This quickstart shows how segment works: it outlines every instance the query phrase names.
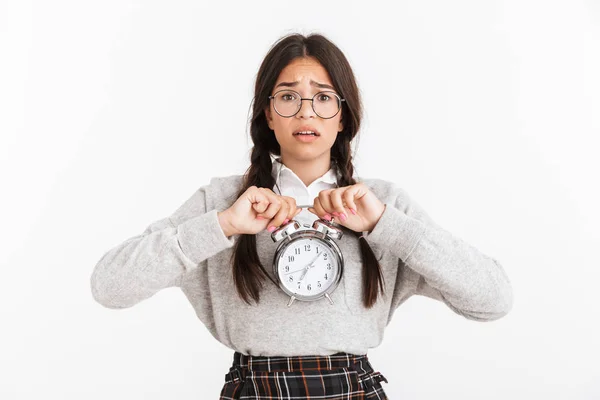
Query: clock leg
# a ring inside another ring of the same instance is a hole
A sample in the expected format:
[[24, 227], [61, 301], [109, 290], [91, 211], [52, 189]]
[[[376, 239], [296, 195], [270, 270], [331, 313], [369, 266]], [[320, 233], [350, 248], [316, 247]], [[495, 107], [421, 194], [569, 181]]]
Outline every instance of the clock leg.
[[326, 293], [325, 296], [333, 306], [334, 303], [330, 296], [329, 297], [329, 293]]
[[287, 305], [289, 307], [290, 307], [296, 298], [294, 297], [296, 296], [291, 296], [289, 301]]

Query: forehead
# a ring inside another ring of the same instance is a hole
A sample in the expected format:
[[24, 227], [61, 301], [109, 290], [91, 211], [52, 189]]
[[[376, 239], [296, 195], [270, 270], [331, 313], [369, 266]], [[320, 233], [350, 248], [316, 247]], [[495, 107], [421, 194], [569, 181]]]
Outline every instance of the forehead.
[[289, 63], [281, 72], [275, 84], [282, 82], [289, 82], [298, 81], [302, 84], [309, 84], [310, 80], [331, 85], [330, 77], [326, 69], [313, 57], [309, 57], [305, 58], [298, 58]]

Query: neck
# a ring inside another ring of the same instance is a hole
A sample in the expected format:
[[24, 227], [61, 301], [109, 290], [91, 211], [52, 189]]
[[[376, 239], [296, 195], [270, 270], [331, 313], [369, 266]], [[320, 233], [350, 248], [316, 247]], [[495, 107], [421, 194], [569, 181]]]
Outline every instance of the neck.
[[331, 167], [331, 162], [330, 153], [326, 152], [323, 156], [317, 159], [303, 160], [296, 159], [291, 157], [281, 156], [281, 161], [285, 166], [293, 171], [302, 181], [307, 187], [317, 179], [325, 174]]

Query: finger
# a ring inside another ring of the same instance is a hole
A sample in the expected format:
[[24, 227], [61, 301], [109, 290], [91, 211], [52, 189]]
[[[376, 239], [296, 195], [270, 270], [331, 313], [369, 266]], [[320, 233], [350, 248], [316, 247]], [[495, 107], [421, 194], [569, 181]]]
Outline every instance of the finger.
[[312, 208], [317, 216], [326, 220], [331, 221], [332, 217], [328, 212], [322, 207], [321, 202], [319, 197], [318, 197], [314, 199], [313, 207]]
[[[283, 196], [275, 194], [276, 193], [266, 191], [265, 192], [269, 199], [277, 199], [282, 207], [287, 205], [287, 218], [284, 218], [284, 220], [293, 218], [299, 211], [294, 214], [294, 210], [297, 210], [296, 204], [296, 200], [294, 198], [287, 196]], [[273, 219], [278, 212], [279, 214], [280, 208], [278, 208], [275, 212], [271, 212], [275, 210], [272, 208], [268, 214], [266, 210], [257, 217], [268, 219]]]
[[[303, 209], [301, 208], [296, 208], [296, 209], [295, 213], [293, 213], [291, 218], [289, 219], [293, 219], [300, 213], [301, 213]], [[284, 222], [285, 224], [285, 221]]]
[[268, 189], [266, 188], [258, 188], [259, 195], [258, 193], [257, 197], [265, 200], [260, 203], [266, 202], [266, 207], [263, 208], [261, 203], [260, 211], [257, 216], [269, 220], [273, 218], [275, 214], [279, 211], [280, 207], [280, 203], [282, 202], [281, 198]]
[[267, 195], [278, 196], [280, 196], [273, 192], [270, 188], [262, 187], [261, 186], [261, 191]]
[[268, 230], [271, 231], [279, 227], [283, 224], [283, 221], [287, 219], [287, 217], [289, 210], [289, 204], [285, 201], [281, 200], [280, 207], [278, 211], [274, 216], [269, 223], [267, 227]]
[[341, 219], [345, 220], [347, 216], [347, 210], [344, 208], [343, 199], [342, 197], [344, 192], [347, 191], [347, 188], [339, 188], [329, 193], [329, 198], [333, 208], [332, 213], [337, 212]]
[[259, 215], [266, 219], [271, 220], [272, 220], [279, 211], [282, 205], [283, 201], [282, 201], [278, 199], [269, 199], [269, 205], [265, 211]]
[[320, 192], [319, 193], [318, 197], [321, 206], [325, 212], [330, 214], [335, 211], [330, 199], [330, 193], [336, 189], [327, 189]]
[[355, 193], [360, 189], [354, 185], [344, 192], [343, 197], [345, 204], [346, 202], [346, 206], [350, 211], [351, 213], [356, 215], [357, 213], [357, 206], [355, 202], [355, 197], [354, 199]]
[[287, 202], [289, 206], [287, 216], [283, 223], [285, 223], [289, 220], [293, 219], [302, 209], [298, 208], [295, 199], [291, 197], [286, 196], [282, 196]]
[[261, 213], [266, 210], [270, 203], [268, 198], [259, 188], [255, 188], [255, 189], [249, 192], [248, 199], [252, 203], [252, 207], [257, 213]]

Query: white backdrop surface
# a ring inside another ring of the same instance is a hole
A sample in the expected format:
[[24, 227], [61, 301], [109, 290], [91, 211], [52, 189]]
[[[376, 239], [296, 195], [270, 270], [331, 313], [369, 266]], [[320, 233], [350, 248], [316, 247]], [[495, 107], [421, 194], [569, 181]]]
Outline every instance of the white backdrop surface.
[[93, 301], [89, 284], [90, 273], [104, 252], [172, 212], [211, 177], [243, 173], [249, 162], [248, 114], [257, 67], [273, 42], [286, 33], [323, 33], [343, 50], [355, 70], [365, 107], [365, 117], [356, 148], [355, 166], [360, 175], [393, 180], [406, 189], [440, 225], [499, 260], [512, 280], [515, 296], [514, 308], [505, 318], [487, 323], [468, 321], [433, 299], [413, 297], [397, 310], [381, 345], [368, 353], [372, 364], [390, 380], [384, 387], [391, 399], [545, 399], [600, 399], [598, 270], [599, 226], [600, 45], [600, 4], [595, 1], [406, 1], [402, 2], [320, 1], [207, 2], [185, 1], [0, 1], [0, 209], [3, 225], [0, 235], [0, 399], [217, 399], [234, 352], [216, 341], [199, 321], [179, 289], [169, 288], [127, 310], [108, 310]]

